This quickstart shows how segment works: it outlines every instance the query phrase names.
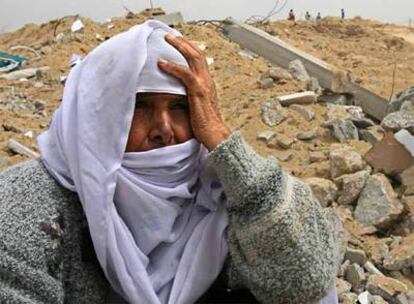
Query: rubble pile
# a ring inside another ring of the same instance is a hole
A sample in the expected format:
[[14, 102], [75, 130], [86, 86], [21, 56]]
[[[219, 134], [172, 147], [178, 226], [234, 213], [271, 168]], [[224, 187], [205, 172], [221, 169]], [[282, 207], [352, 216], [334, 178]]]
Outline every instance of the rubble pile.
[[[206, 52], [211, 72], [217, 84], [223, 116], [231, 128], [240, 129], [249, 143], [261, 154], [276, 157], [284, 170], [304, 180], [309, 186], [322, 206], [334, 210], [344, 225], [339, 245], [342, 253], [337, 279], [337, 287], [341, 303], [394, 303], [414, 303], [414, 89], [402, 90], [414, 84], [414, 71], [408, 67], [403, 76], [397, 75], [395, 86], [400, 91], [389, 104], [387, 116], [380, 122], [367, 117], [350, 92], [332, 92], [321, 88], [317, 79], [311, 77], [300, 60], [292, 61], [287, 70], [274, 66], [259, 56], [241, 48], [224, 37], [219, 26], [209, 23], [178, 23], [174, 26]], [[39, 154], [34, 138], [47, 127], [54, 111], [61, 101], [64, 81], [74, 63], [103, 41], [151, 17], [149, 11], [98, 23], [85, 18], [68, 17], [41, 25], [27, 25], [18, 31], [0, 35], [0, 51], [9, 52], [16, 46], [28, 47], [15, 49], [13, 54], [26, 57], [26, 62], [12, 71], [0, 73], [0, 170]], [[378, 94], [383, 95], [390, 80], [388, 72], [374, 72], [375, 60], [382, 60], [381, 66], [391, 67], [395, 59], [381, 56], [378, 44], [384, 44], [384, 53], [392, 49], [396, 57], [413, 59], [414, 46], [382, 31], [382, 24], [358, 19], [343, 21], [327, 19], [319, 22], [314, 21], [294, 23], [281, 22], [259, 25], [266, 30], [325, 60], [340, 57], [339, 67], [345, 68]], [[360, 43], [360, 47], [347, 47], [346, 55], [336, 48], [335, 39], [352, 40], [352, 45]], [[366, 38], [378, 41], [372, 43], [370, 51], [360, 50]], [[370, 52], [378, 52], [377, 56], [366, 60]]]

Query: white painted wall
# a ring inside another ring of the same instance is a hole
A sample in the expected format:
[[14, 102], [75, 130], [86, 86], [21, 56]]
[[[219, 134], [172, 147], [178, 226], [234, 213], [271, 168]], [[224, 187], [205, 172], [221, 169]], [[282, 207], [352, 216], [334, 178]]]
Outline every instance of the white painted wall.
[[[18, 0], [0, 0], [0, 32], [13, 30], [27, 23], [40, 23], [63, 16], [77, 13], [98, 20], [102, 20], [112, 16], [119, 16], [125, 13], [123, 6], [127, 6], [130, 10], [139, 11], [150, 6], [150, 0]], [[289, 0], [288, 4], [280, 14], [274, 17], [277, 19], [284, 18], [291, 7], [296, 11], [298, 17], [303, 16], [308, 9], [313, 16], [319, 11], [324, 15], [339, 15], [341, 7], [345, 8], [348, 16], [360, 15], [366, 18], [377, 19], [388, 22], [401, 23], [407, 24], [410, 17], [414, 17], [414, 0]], [[264, 15], [273, 7], [277, 0], [157, 0], [153, 0], [155, 6], [162, 6], [167, 12], [178, 11], [182, 12], [186, 20], [205, 19], [220, 19], [230, 16], [243, 20], [254, 14]], [[281, 4], [285, 0], [279, 0]]]

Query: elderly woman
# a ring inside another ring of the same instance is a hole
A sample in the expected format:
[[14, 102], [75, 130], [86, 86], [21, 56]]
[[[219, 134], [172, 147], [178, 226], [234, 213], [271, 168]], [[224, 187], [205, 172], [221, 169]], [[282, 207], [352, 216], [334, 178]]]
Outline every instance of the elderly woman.
[[235, 301], [242, 303], [259, 301], [263, 303], [336, 303], [335, 278], [337, 259], [334, 231], [324, 212], [303, 183], [283, 172], [275, 160], [261, 158], [246, 144], [238, 132], [232, 133], [222, 120], [217, 104], [217, 95], [202, 52], [172, 29], [157, 21], [148, 21], [108, 40], [93, 51], [70, 72], [65, 88], [63, 102], [55, 113], [50, 128], [37, 138], [42, 158], [13, 167], [0, 175], [0, 303], [121, 303], [154, 304], [223, 303], [237, 297], [237, 292], [230, 292], [229, 300], [213, 299], [218, 276], [228, 289], [247, 288], [254, 296]]

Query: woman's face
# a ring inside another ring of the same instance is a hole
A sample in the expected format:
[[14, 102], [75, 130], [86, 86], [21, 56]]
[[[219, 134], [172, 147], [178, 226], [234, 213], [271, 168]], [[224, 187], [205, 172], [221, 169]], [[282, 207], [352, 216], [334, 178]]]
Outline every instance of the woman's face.
[[186, 96], [163, 93], [138, 93], [136, 96], [136, 104], [126, 149], [126, 152], [137, 152], [146, 151], [162, 147], [179, 144], [185, 142], [193, 137], [190, 121], [189, 108]]

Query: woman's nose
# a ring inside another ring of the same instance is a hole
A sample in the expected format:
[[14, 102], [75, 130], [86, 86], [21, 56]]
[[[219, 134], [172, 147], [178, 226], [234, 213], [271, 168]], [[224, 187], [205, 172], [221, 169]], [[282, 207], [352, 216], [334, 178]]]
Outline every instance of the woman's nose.
[[172, 145], [174, 140], [174, 135], [171, 123], [171, 118], [168, 111], [158, 111], [153, 114], [153, 116], [150, 133], [149, 134], [149, 138], [152, 142], [163, 146]]

